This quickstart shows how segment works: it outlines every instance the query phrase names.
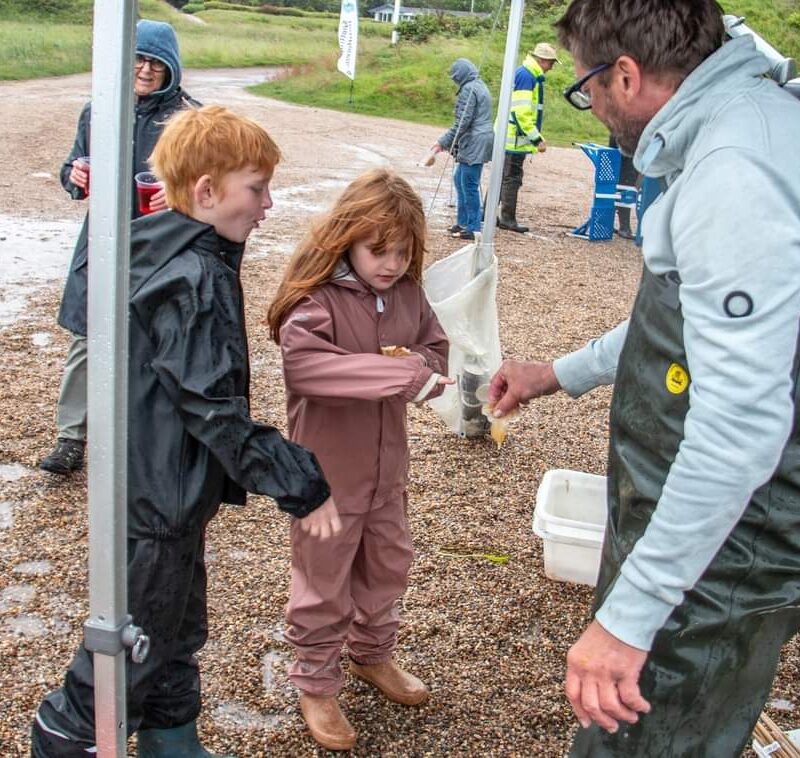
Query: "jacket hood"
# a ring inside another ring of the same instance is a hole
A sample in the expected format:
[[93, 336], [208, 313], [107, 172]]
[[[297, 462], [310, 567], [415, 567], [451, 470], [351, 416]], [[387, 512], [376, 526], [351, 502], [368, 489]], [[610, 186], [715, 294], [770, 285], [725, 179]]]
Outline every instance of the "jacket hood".
[[180, 86], [182, 74], [178, 41], [173, 27], [169, 23], [142, 19], [137, 23], [136, 36], [136, 53], [157, 59], [164, 62], [167, 67], [167, 74], [163, 87], [150, 95], [161, 95], [173, 92]]
[[722, 103], [730, 102], [732, 92], [742, 94], [763, 84], [763, 75], [769, 71], [770, 65], [768, 59], [756, 49], [753, 39], [749, 35], [730, 40], [704, 61], [685, 79], [672, 97], [655, 115], [643, 130], [634, 155], [634, 164], [639, 171], [651, 177], [661, 177], [683, 169], [688, 148], [702, 126]]
[[[131, 227], [130, 290], [132, 296], [144, 282], [176, 256], [182, 253], [190, 246], [205, 248], [215, 251], [229, 252], [232, 259], [238, 252], [238, 259], [230, 262], [237, 271], [244, 245], [229, 242], [219, 237], [213, 226], [199, 221], [175, 211], [164, 211], [144, 216], [135, 220]], [[226, 246], [231, 247], [229, 251], [224, 250]]]
[[478, 78], [478, 69], [472, 62], [464, 58], [459, 58], [451, 65], [449, 73], [450, 78], [461, 88], [465, 83]]
[[364, 294], [375, 294], [368, 285], [359, 278], [356, 274], [350, 263], [348, 254], [339, 261], [331, 277], [328, 281], [332, 284], [346, 288], [358, 291]]

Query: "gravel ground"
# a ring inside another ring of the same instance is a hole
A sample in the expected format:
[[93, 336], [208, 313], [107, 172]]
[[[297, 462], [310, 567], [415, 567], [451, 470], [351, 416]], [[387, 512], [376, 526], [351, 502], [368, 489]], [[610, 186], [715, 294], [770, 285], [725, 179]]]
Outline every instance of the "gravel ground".
[[[360, 733], [354, 755], [446, 755], [559, 756], [565, 754], [575, 725], [562, 689], [565, 653], [588, 620], [591, 588], [549, 581], [543, 573], [541, 543], [530, 531], [536, 489], [547, 468], [567, 468], [604, 473], [610, 392], [600, 390], [575, 402], [559, 395], [531, 405], [513, 426], [506, 444], [499, 451], [490, 440], [466, 441], [452, 436], [429, 410], [411, 408], [411, 519], [417, 554], [403, 608], [398, 658], [430, 684], [434, 697], [418, 710], [388, 704], [361, 682], [348, 681], [341, 703]], [[41, 696], [58, 685], [87, 617], [86, 477], [82, 473], [62, 481], [35, 468], [53, 442], [55, 405], [68, 336], [54, 324], [62, 282], [52, 281], [30, 299], [23, 317], [0, 331], [0, 363], [3, 379], [0, 425], [0, 757], [26, 755], [29, 721]], [[205, 704], [200, 727], [207, 746], [245, 756], [309, 756], [322, 754], [304, 730], [295, 694], [285, 675], [289, 651], [280, 634], [289, 578], [288, 524], [269, 499], [252, 498], [246, 509], [224, 508], [209, 530], [211, 640], [201, 654]], [[297, 107], [252, 97], [238, 87], [254, 72], [190, 72], [188, 91], [206, 102], [224, 102], [263, 121], [287, 155], [275, 178], [276, 207], [251, 242], [243, 273], [251, 340], [254, 417], [285, 427], [278, 352], [261, 322], [288, 255], [305, 228], [308, 215], [320, 210], [348, 180], [372, 165], [390, 164], [408, 176], [430, 205], [441, 165], [426, 170], [415, 165], [440, 132], [430, 127]], [[535, 227], [531, 237], [502, 232], [496, 237], [500, 272], [498, 304], [504, 353], [519, 358], [552, 358], [612, 326], [629, 313], [641, 266], [638, 250], [629, 242], [584, 243], [564, 234], [584, 220], [590, 202], [591, 167], [579, 151], [552, 149], [527, 166], [519, 216]], [[77, 220], [83, 209], [68, 201], [54, 178], [70, 146], [77, 115], [91, 87], [86, 76], [0, 84], [5, 115], [3, 147], [14, 156], [19, 178], [0, 180], [0, 218]], [[785, 649], [774, 690], [772, 716], [785, 728], [798, 725], [800, 646], [796, 637]], [[430, 213], [430, 260], [440, 259], [459, 247], [443, 233], [452, 221], [445, 180]], [[443, 547], [508, 555], [507, 564], [441, 556]], [[2, 250], [3, 268], [21, 250]]]

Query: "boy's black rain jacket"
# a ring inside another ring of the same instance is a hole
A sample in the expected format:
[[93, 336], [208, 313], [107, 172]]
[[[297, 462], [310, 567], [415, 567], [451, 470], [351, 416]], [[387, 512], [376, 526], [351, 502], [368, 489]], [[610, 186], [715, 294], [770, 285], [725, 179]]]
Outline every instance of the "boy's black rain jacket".
[[128, 531], [131, 538], [171, 538], [205, 525], [221, 502], [244, 504], [245, 490], [274, 497], [281, 509], [301, 518], [327, 500], [330, 490], [313, 453], [284, 439], [276, 429], [254, 422], [249, 415], [249, 360], [239, 268], [244, 246], [221, 239], [212, 227], [170, 210], [137, 219], [132, 226], [131, 249], [128, 490]]

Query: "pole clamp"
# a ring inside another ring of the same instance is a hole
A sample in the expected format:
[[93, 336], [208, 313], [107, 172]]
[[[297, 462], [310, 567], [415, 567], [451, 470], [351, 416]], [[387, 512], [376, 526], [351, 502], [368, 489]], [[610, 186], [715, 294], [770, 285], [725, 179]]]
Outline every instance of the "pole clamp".
[[150, 646], [150, 637], [144, 633], [142, 628], [133, 624], [133, 618], [127, 614], [119, 626], [111, 627], [100, 617], [90, 618], [84, 625], [84, 646], [89, 651], [106, 655], [116, 655], [128, 647], [131, 651], [131, 660], [135, 663], [143, 663], [149, 654]]

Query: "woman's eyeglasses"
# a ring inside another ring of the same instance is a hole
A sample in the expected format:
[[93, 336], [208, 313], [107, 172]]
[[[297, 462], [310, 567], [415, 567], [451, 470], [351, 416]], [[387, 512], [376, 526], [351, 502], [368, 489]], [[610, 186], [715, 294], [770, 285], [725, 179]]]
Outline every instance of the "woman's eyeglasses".
[[599, 73], [611, 67], [614, 64], [606, 63], [592, 68], [588, 73], [564, 90], [564, 96], [571, 105], [577, 109], [582, 110], [587, 110], [592, 108], [592, 101], [591, 94], [582, 89], [590, 79]]
[[138, 69], [144, 68], [145, 64], [149, 64], [152, 72], [157, 73], [163, 72], [166, 68], [166, 64], [162, 61], [155, 58], [145, 56], [137, 54], [135, 57], [135, 67]]

